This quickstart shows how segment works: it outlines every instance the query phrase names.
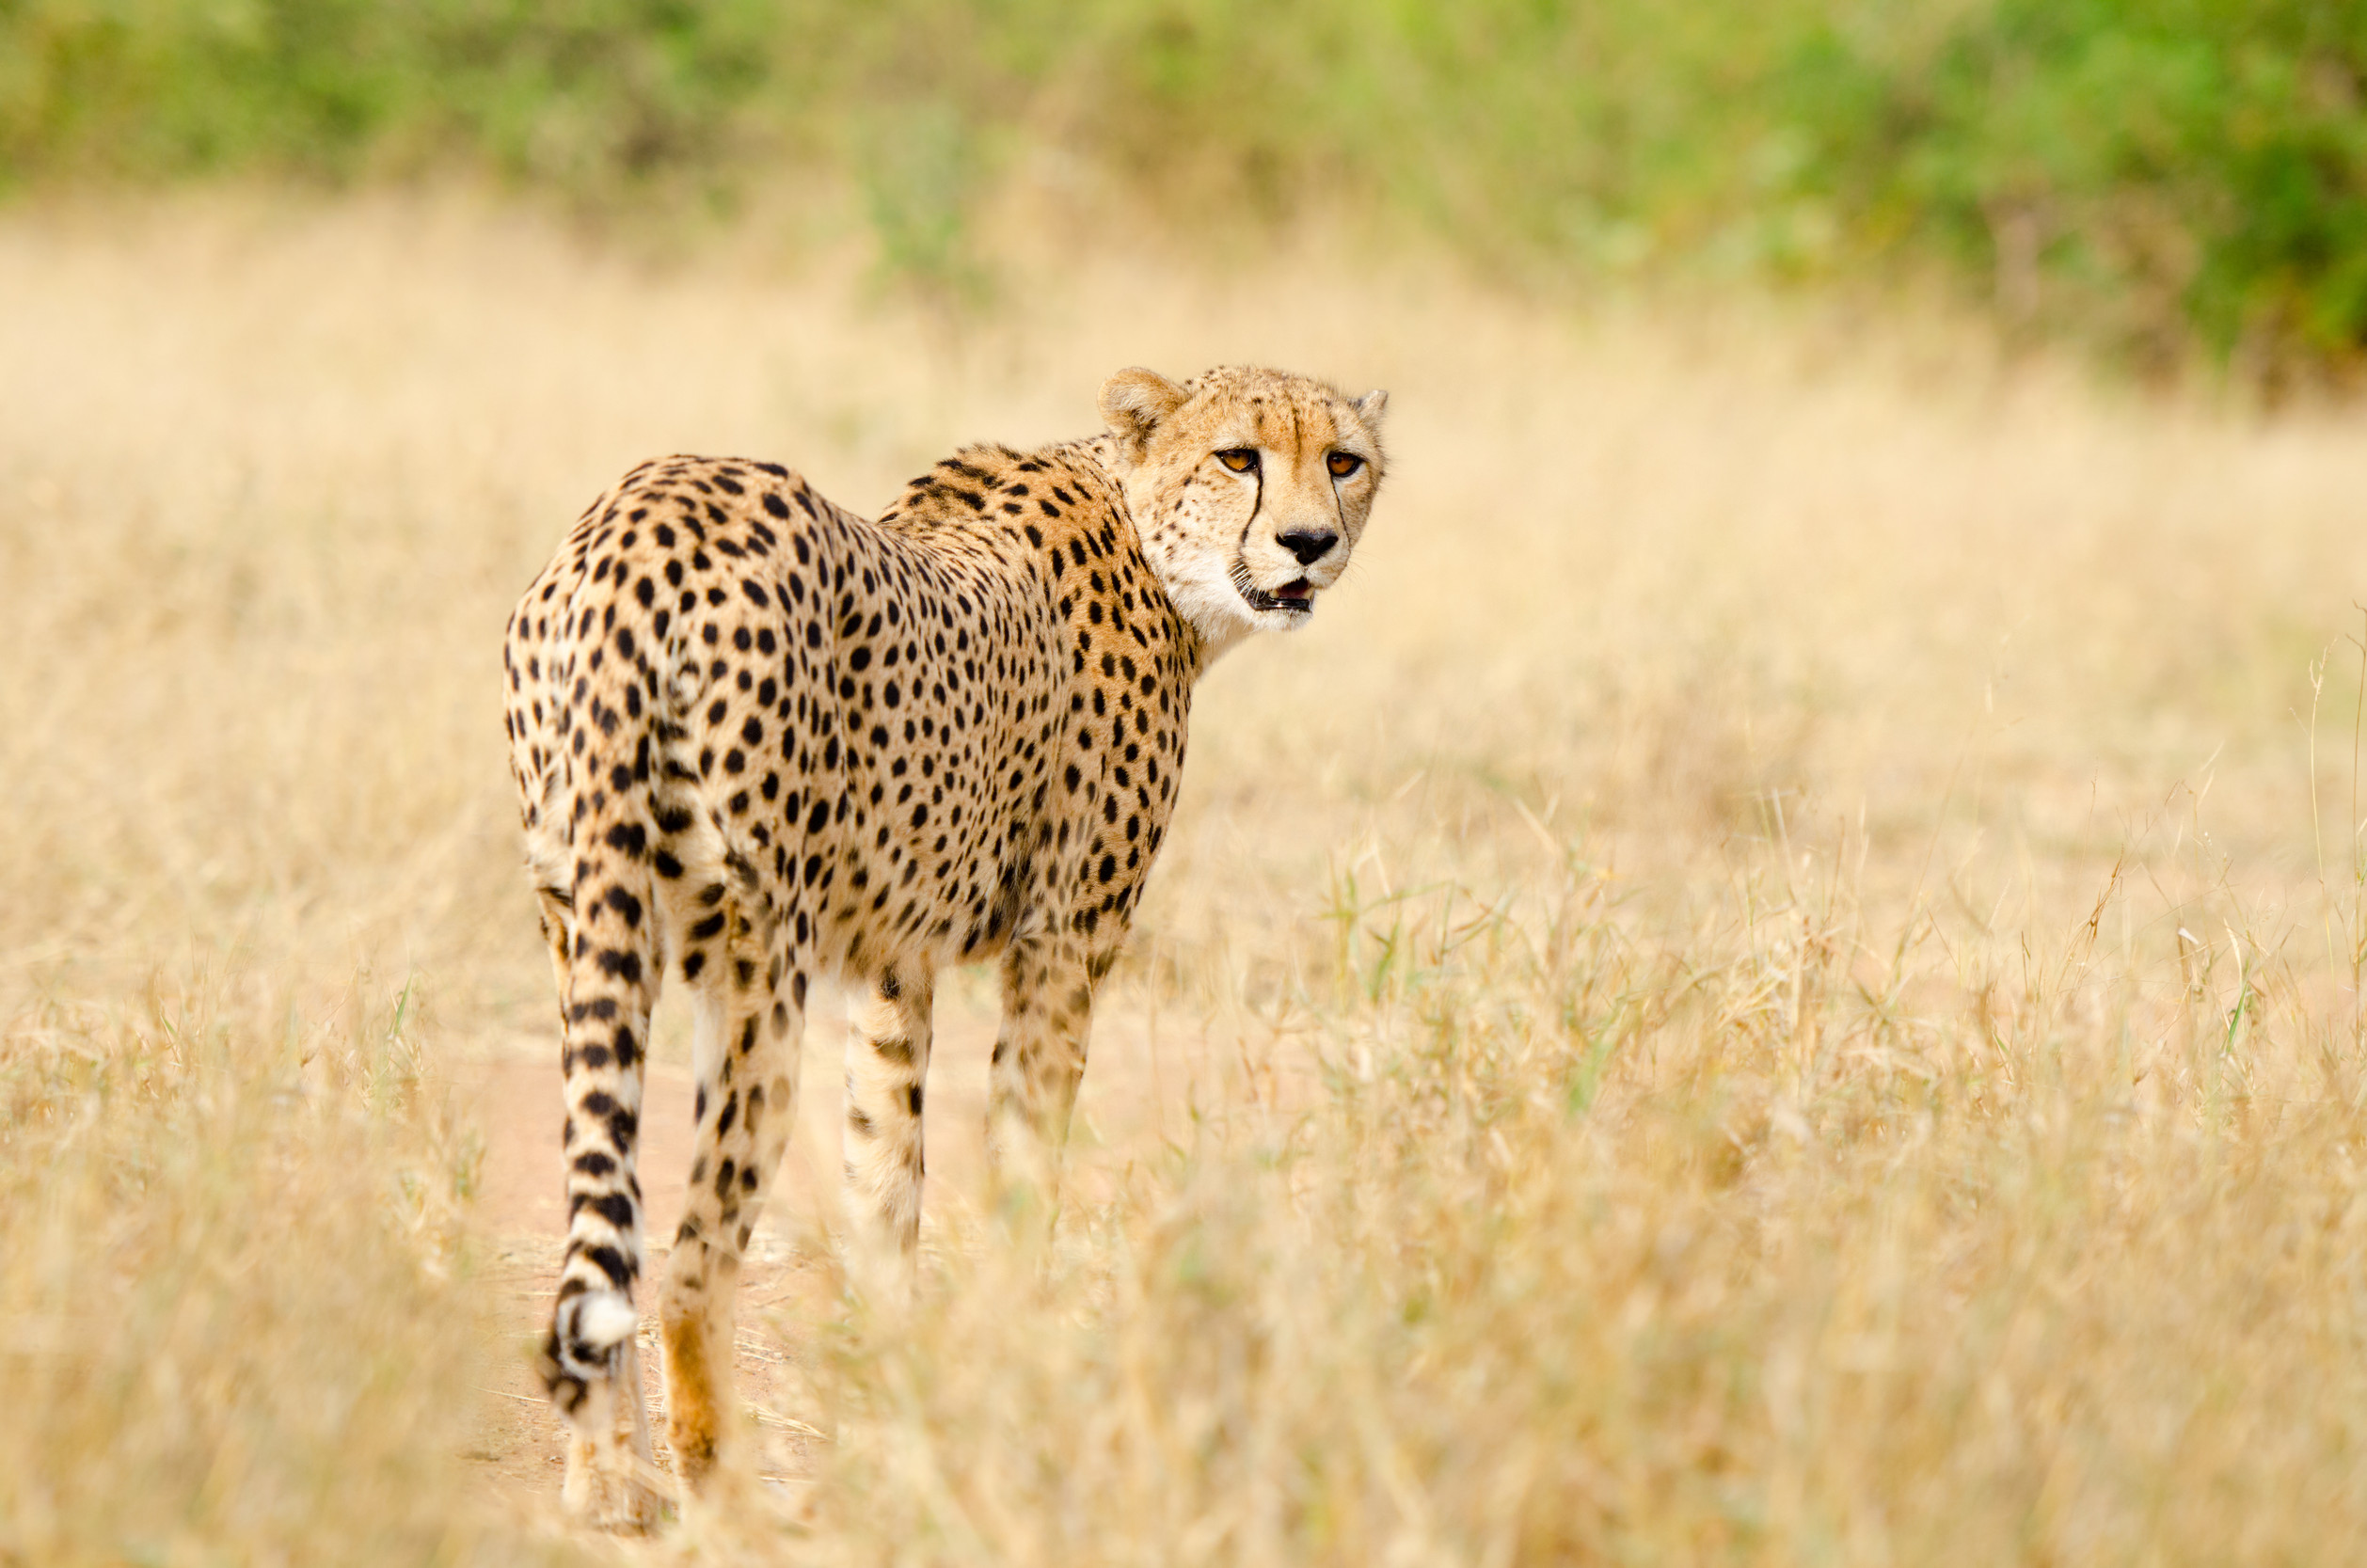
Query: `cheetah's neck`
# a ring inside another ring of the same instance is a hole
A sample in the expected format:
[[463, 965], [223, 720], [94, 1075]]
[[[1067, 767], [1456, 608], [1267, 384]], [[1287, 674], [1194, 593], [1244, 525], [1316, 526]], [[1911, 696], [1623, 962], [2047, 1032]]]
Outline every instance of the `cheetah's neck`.
[[1188, 680], [1194, 684], [1218, 658], [1247, 639], [1257, 628], [1242, 611], [1238, 595], [1229, 586], [1215, 594], [1196, 592], [1196, 585], [1176, 583], [1159, 569], [1134, 513], [1133, 490], [1127, 482], [1134, 469], [1116, 436], [1105, 434], [1061, 444], [1053, 450], [1093, 464], [1106, 476], [1114, 492], [1125, 500], [1129, 526], [1136, 529], [1137, 544], [1183, 628], [1188, 659]]

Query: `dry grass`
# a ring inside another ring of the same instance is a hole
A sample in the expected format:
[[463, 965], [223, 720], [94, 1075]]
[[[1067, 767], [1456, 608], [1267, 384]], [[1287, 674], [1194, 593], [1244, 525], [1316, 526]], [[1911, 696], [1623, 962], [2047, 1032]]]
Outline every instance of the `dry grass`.
[[[1254, 357], [1391, 387], [1395, 476], [1352, 580], [1301, 637], [1236, 655], [1202, 689], [1184, 816], [1112, 997], [1082, 1181], [1050, 1261], [1007, 1256], [953, 1191], [937, 1206], [930, 1298], [907, 1334], [883, 1337], [811, 1293], [755, 1323], [806, 1425], [796, 1502], [666, 1537], [653, 1555], [857, 1562], [2338, 1561], [2367, 1545], [2367, 1043], [2360, 1035], [2357, 648], [2367, 437], [2351, 413], [2262, 421], [2113, 398], [1914, 328], [1653, 311], [1543, 321], [1437, 276], [1306, 252], [1212, 277], [1125, 257], [1014, 258], [993, 319], [953, 325], [867, 294], [856, 271], [713, 254], [667, 271], [587, 252], [527, 221], [430, 200], [297, 213], [214, 202], [144, 214], [19, 211], [0, 223], [0, 867], [1, 1562], [439, 1560], [607, 1554], [469, 1454], [523, 1318], [492, 1284], [505, 1217], [475, 1200], [482, 1154], [525, 1110], [454, 1097], [468, 1062], [546, 1028], [548, 974], [515, 864], [493, 676], [501, 613], [579, 504], [633, 458], [674, 448], [779, 455], [859, 507], [959, 438], [1073, 433], [1108, 369]], [[1127, 1044], [1145, 1036], [1199, 1069], [1147, 1077]]]

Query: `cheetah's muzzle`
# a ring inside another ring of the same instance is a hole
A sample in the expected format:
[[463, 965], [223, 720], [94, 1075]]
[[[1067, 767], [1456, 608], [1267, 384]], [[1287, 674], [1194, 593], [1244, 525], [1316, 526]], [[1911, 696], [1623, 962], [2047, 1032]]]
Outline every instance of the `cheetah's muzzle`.
[[1233, 582], [1245, 601], [1256, 611], [1286, 610], [1301, 615], [1311, 615], [1316, 591], [1305, 577], [1300, 577], [1271, 591], [1259, 589], [1250, 579], [1246, 565], [1236, 562], [1231, 574]]

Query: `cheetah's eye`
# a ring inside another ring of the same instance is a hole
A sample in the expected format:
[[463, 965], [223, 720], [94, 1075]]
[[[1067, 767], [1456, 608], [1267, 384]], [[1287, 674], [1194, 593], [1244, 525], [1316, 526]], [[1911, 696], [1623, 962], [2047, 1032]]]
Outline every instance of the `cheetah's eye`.
[[1261, 463], [1256, 449], [1246, 448], [1225, 449], [1215, 453], [1219, 460], [1231, 470], [1239, 473], [1256, 472]]
[[1333, 451], [1327, 456], [1326, 467], [1332, 476], [1342, 479], [1352, 476], [1363, 466], [1364, 460], [1356, 454], [1345, 451]]

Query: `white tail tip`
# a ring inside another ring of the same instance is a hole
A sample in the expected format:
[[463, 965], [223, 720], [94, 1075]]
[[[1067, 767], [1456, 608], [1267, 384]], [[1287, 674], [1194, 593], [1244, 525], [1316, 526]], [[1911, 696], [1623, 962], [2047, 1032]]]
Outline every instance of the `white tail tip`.
[[577, 1332], [587, 1343], [602, 1349], [612, 1347], [634, 1334], [638, 1328], [639, 1315], [625, 1296], [613, 1291], [600, 1291], [589, 1295], [578, 1311]]

